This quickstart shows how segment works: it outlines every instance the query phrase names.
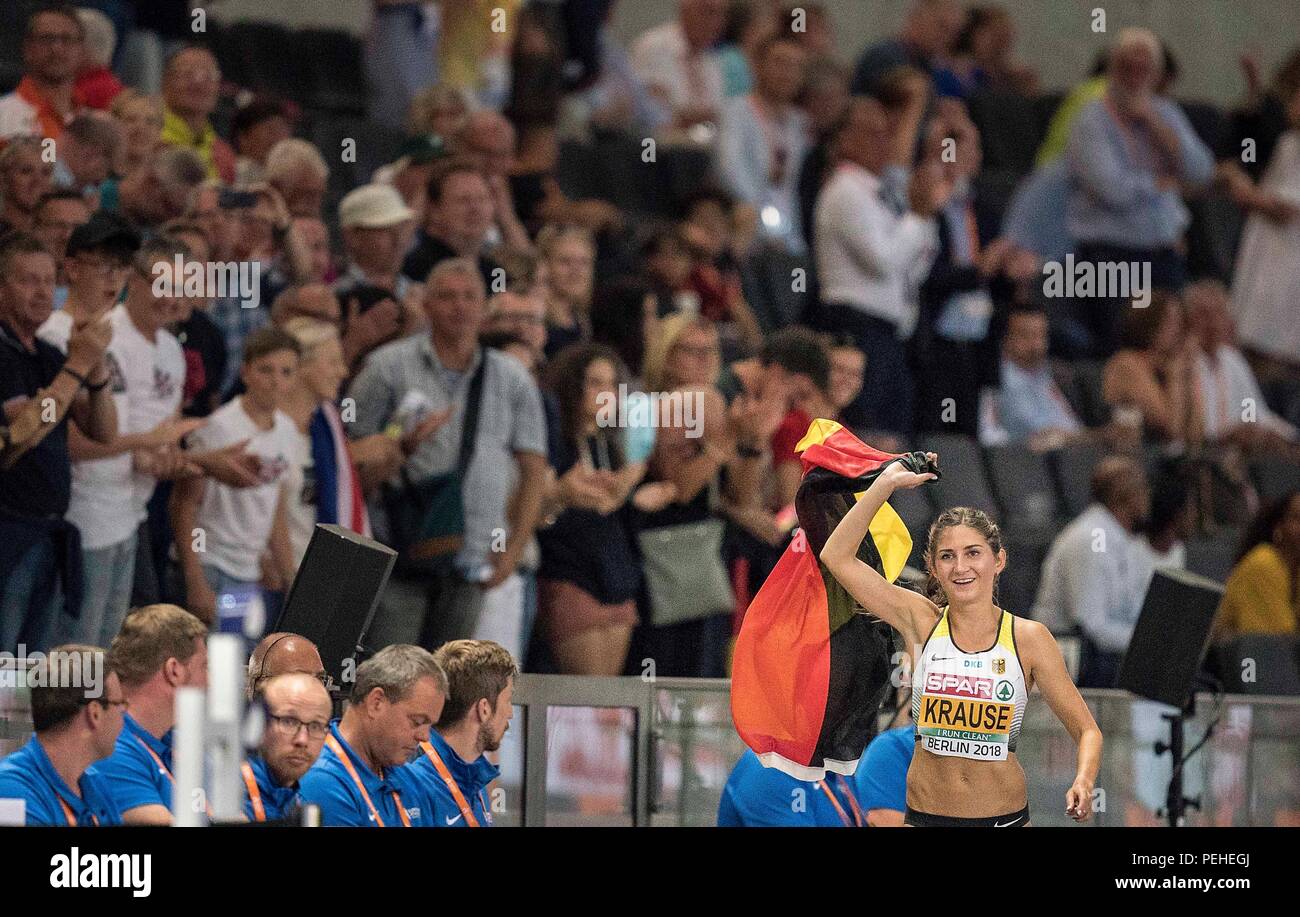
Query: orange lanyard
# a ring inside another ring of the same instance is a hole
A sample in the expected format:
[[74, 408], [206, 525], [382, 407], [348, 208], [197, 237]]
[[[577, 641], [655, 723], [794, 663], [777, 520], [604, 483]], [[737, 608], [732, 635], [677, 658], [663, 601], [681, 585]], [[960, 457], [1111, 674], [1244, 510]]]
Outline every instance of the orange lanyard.
[[[156, 764], [161, 772], [174, 784], [174, 778], [170, 771], [160, 757], [139, 735], [133, 736], [139, 744], [143, 747]], [[205, 803], [205, 808], [207, 815], [211, 818], [213, 814], [210, 803]]]
[[266, 822], [266, 816], [259, 789], [251, 766], [246, 762], [241, 762], [241, 769], [242, 776], [248, 792], [254, 815], [254, 820], [258, 822]]
[[[842, 787], [849, 802], [853, 815], [852, 821], [834, 793], [825, 781], [819, 781], [818, 785], [830, 800], [845, 827], [863, 827], [865, 823], [861, 809], [851, 789], [846, 786]], [[844, 778], [837, 775], [840, 782], [844, 784]]]
[[[325, 742], [340, 760], [360, 792], [376, 824], [380, 827], [386, 827], [348, 755], [334, 736], [330, 734]], [[404, 827], [411, 828], [411, 823], [398, 793], [395, 791], [391, 793]]]
[[160, 757], [143, 739], [137, 735], [133, 737], [143, 747], [159, 768], [160, 772], [164, 774], [168, 779], [174, 783], [174, 779], [170, 771]]
[[473, 813], [466, 798], [445, 764], [437, 752], [429, 742], [422, 742], [421, 747], [447, 786], [466, 821], [467, 826], [477, 829], [480, 825]]
[[[69, 826], [74, 827], [78, 826], [77, 818], [68, 804], [56, 791], [55, 795], [62, 809]], [[98, 826], [99, 824], [98, 818], [92, 813], [91, 818], [93, 825]]]

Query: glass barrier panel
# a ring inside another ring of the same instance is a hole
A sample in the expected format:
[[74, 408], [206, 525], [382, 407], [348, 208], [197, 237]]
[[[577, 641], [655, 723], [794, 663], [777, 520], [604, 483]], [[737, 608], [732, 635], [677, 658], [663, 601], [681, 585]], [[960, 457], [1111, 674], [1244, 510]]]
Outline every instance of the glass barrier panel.
[[578, 706], [552, 706], [547, 709], [547, 742], [546, 809], [548, 826], [632, 826], [633, 753], [636, 727], [635, 710], [627, 708]]

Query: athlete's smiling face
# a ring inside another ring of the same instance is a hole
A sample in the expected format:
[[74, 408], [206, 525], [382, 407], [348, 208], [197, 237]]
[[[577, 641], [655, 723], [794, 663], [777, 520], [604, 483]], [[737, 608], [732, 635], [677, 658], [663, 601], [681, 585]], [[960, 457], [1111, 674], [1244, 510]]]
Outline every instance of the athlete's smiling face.
[[931, 572], [939, 581], [950, 603], [966, 605], [977, 602], [992, 602], [995, 577], [1005, 568], [1006, 556], [1004, 549], [995, 552], [984, 535], [974, 528], [964, 525], [950, 525], [939, 534], [933, 555], [930, 559]]

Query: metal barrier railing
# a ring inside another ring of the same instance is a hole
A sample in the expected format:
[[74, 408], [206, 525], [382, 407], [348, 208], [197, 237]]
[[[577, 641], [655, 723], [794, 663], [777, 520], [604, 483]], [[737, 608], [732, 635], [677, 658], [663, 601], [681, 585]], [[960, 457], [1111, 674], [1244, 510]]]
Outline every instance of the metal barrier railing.
[[[745, 747], [732, 728], [728, 680], [635, 677], [605, 678], [522, 674], [513, 695], [517, 713], [499, 751], [502, 775], [492, 801], [497, 825], [558, 825], [701, 826], [714, 824], [723, 785]], [[1216, 732], [1184, 768], [1186, 796], [1200, 797], [1201, 807], [1188, 813], [1188, 825], [1300, 825], [1300, 698], [1230, 695], [1222, 698]], [[1106, 738], [1094, 825], [1157, 825], [1170, 771], [1169, 757], [1155, 755], [1154, 743], [1168, 739], [1158, 706], [1120, 691], [1085, 689], [1082, 693]], [[1063, 797], [1074, 776], [1074, 745], [1040, 697], [1034, 697], [1024, 720], [1017, 753], [1027, 775], [1030, 805], [1035, 825], [1067, 824]], [[32, 732], [24, 691], [0, 691], [0, 756], [17, 749]], [[1200, 695], [1195, 716], [1187, 722], [1188, 748], [1200, 739], [1216, 711], [1213, 697]]]
[[[713, 825], [724, 782], [744, 748], [731, 725], [728, 680], [617, 678], [523, 675], [514, 696], [526, 724], [502, 750], [504, 800], [500, 824], [630, 825], [683, 826]], [[1231, 695], [1223, 698], [1215, 733], [1184, 767], [1185, 795], [1200, 799], [1201, 809], [1188, 812], [1188, 825], [1300, 825], [1300, 699]], [[1158, 825], [1171, 769], [1169, 755], [1157, 756], [1154, 743], [1169, 740], [1160, 706], [1111, 689], [1082, 691], [1106, 739], [1093, 826]], [[1017, 754], [1027, 774], [1031, 810], [1036, 825], [1071, 824], [1064, 814], [1064, 797], [1075, 772], [1074, 744], [1039, 696], [1034, 698], [1023, 725]], [[1214, 697], [1202, 695], [1187, 726], [1188, 748], [1200, 739], [1216, 711]]]

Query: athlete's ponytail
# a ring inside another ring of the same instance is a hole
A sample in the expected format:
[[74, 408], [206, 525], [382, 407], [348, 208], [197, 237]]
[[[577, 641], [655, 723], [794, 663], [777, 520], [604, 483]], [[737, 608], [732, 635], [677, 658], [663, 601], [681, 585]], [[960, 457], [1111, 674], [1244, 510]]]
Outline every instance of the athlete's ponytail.
[[[929, 529], [925, 557], [928, 576], [925, 594], [937, 605], [942, 606], [947, 603], [946, 593], [934, 572], [939, 539], [945, 530], [960, 525], [972, 528], [984, 536], [995, 556], [1003, 550], [1000, 528], [985, 511], [969, 507], [954, 507], [942, 512]], [[994, 579], [994, 603], [998, 604], [997, 591], [998, 578]]]

